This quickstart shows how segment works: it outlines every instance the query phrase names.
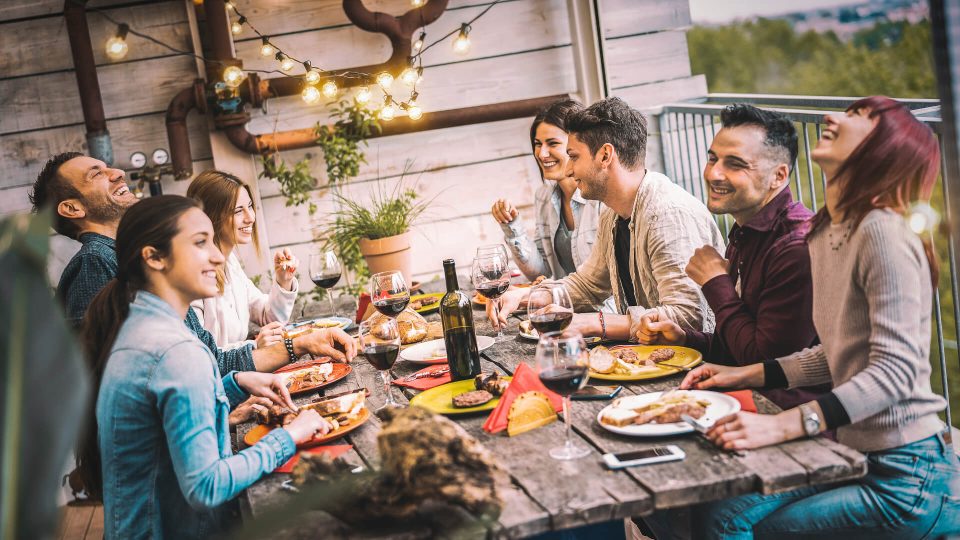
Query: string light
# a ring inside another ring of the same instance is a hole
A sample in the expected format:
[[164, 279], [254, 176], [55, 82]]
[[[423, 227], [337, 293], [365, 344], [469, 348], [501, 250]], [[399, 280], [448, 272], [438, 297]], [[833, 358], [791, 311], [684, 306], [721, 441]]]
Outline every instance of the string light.
[[319, 102], [321, 98], [321, 94], [319, 90], [314, 86], [309, 85], [305, 86], [301, 93], [301, 96], [304, 102], [310, 105], [315, 104]]
[[106, 55], [112, 60], [119, 60], [123, 58], [127, 55], [129, 48], [125, 40], [127, 34], [129, 30], [129, 26], [123, 22], [122, 24], [118, 25], [117, 33], [106, 42]]
[[418, 37], [413, 44], [412, 48], [415, 53], [419, 52], [423, 48], [426, 35], [425, 31], [421, 31]]
[[338, 93], [338, 88], [334, 80], [327, 80], [321, 87], [322, 94], [329, 99], [335, 98]]
[[262, 45], [260, 49], [260, 54], [265, 57], [273, 56], [276, 51], [275, 47], [270, 43], [267, 37], [262, 37]]
[[384, 121], [390, 121], [394, 119], [396, 115], [396, 108], [390, 96], [387, 96], [383, 105], [379, 112], [379, 118]]
[[277, 51], [276, 58], [280, 63], [280, 69], [285, 72], [291, 71], [296, 65], [294, 61], [282, 53]]
[[234, 3], [230, 0], [226, 0], [225, 3], [226, 8], [227, 8], [230, 10], [234, 10], [236, 9]]
[[368, 86], [360, 86], [354, 99], [360, 104], [368, 103], [372, 96], [372, 93]]
[[377, 75], [376, 80], [377, 83], [382, 89], [387, 90], [391, 87], [394, 81], [394, 77], [390, 73], [386, 72], [382, 72]]
[[234, 21], [231, 25], [231, 32], [235, 35], [240, 34], [242, 31], [242, 25], [239, 21]]
[[421, 67], [415, 68], [411, 66], [406, 68], [401, 72], [400, 77], [401, 82], [410, 87], [413, 87], [421, 81], [423, 68]]
[[936, 230], [941, 218], [938, 212], [927, 203], [922, 201], [918, 201], [911, 205], [906, 215], [907, 224], [914, 233], [920, 235], [927, 234], [931, 234]]
[[426, 0], [411, 0], [411, 3], [414, 8], [421, 7], [426, 3]]
[[246, 77], [246, 75], [240, 67], [236, 66], [230, 66], [223, 70], [223, 80], [226, 85], [232, 88], [238, 87]]
[[469, 32], [471, 27], [466, 23], [461, 24], [460, 32], [453, 42], [453, 50], [459, 54], [465, 54], [469, 51], [470, 45]]
[[416, 104], [416, 102], [411, 100], [407, 105], [407, 114], [410, 119], [415, 121], [421, 119], [423, 115], [422, 109]]

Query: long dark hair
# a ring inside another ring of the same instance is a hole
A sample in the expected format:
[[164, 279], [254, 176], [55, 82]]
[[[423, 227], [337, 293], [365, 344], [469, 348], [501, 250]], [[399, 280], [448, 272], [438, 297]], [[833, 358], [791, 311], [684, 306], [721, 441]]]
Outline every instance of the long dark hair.
[[148, 198], [130, 208], [121, 219], [118, 228], [116, 242], [118, 273], [97, 295], [88, 307], [81, 331], [81, 342], [93, 377], [94, 391], [89, 407], [87, 424], [81, 435], [77, 457], [78, 470], [86, 490], [91, 498], [102, 499], [102, 481], [96, 418], [96, 403], [103, 374], [112, 348], [118, 334], [129, 313], [129, 305], [137, 291], [143, 289], [147, 283], [142, 252], [145, 247], [153, 246], [162, 257], [169, 254], [173, 237], [179, 232], [179, 218], [188, 210], [200, 207], [200, 203], [193, 199], [176, 195], [162, 195]]
[[[835, 209], [844, 214], [845, 220], [852, 220], [855, 229], [870, 211], [877, 208], [889, 208], [904, 215], [912, 203], [919, 201], [929, 202], [940, 170], [940, 151], [938, 142], [930, 127], [917, 120], [906, 105], [884, 96], [872, 96], [855, 101], [846, 111], [870, 110], [869, 117], [878, 119], [876, 126], [839, 167], [832, 181], [837, 182], [840, 195]], [[922, 234], [921, 239], [929, 265], [932, 287], [937, 288], [939, 274], [939, 263], [931, 238]], [[831, 220], [825, 205], [813, 218], [812, 233]]]

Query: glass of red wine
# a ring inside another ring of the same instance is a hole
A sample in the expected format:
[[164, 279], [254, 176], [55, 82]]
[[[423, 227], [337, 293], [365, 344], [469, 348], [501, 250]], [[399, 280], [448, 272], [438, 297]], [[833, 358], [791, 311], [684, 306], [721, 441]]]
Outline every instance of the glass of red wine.
[[373, 317], [361, 322], [358, 335], [360, 347], [360, 352], [373, 367], [378, 370], [385, 389], [385, 404], [379, 408], [375, 412], [391, 407], [401, 407], [402, 405], [394, 400], [391, 390], [391, 379], [390, 370], [398, 357], [401, 341], [397, 319], [388, 317], [384, 318]]
[[330, 289], [336, 285], [341, 278], [342, 270], [339, 260], [333, 250], [326, 250], [321, 252], [311, 254], [309, 261], [309, 271], [311, 279], [316, 286], [326, 290], [331, 310], [331, 315], [336, 315], [336, 311], [333, 299], [333, 295]]
[[371, 277], [371, 300], [375, 308], [382, 314], [391, 318], [396, 318], [406, 307], [410, 300], [410, 292], [400, 271], [389, 271], [375, 274]]
[[[507, 269], [507, 259], [499, 254], [491, 254], [483, 256], [478, 256], [474, 261], [472, 269], [472, 282], [477, 292], [478, 292], [491, 301], [494, 318], [498, 317], [498, 304], [495, 300], [501, 296], [510, 287], [510, 278]], [[501, 327], [498, 327], [495, 339], [499, 341], [503, 338]]]
[[540, 336], [546, 333], [565, 330], [573, 320], [573, 306], [566, 288], [559, 282], [544, 282], [532, 288], [528, 296], [528, 315], [532, 325]]
[[563, 396], [563, 413], [566, 435], [564, 444], [549, 451], [550, 457], [560, 460], [570, 460], [582, 458], [590, 454], [590, 448], [574, 443], [571, 437], [571, 395], [584, 386], [588, 378], [588, 350], [581, 334], [575, 330], [541, 333], [536, 351], [536, 360], [540, 380], [547, 389]]

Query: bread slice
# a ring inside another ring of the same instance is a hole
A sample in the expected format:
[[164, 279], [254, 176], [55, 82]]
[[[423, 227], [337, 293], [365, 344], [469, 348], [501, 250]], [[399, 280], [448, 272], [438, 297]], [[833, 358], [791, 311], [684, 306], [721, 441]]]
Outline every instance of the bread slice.
[[639, 415], [634, 411], [627, 409], [611, 408], [604, 412], [601, 418], [601, 422], [605, 424], [620, 427], [633, 424]]
[[589, 358], [588, 362], [590, 370], [596, 373], [603, 374], [608, 374], [612, 372], [617, 363], [617, 359], [606, 347], [600, 346], [591, 350], [589, 354]]

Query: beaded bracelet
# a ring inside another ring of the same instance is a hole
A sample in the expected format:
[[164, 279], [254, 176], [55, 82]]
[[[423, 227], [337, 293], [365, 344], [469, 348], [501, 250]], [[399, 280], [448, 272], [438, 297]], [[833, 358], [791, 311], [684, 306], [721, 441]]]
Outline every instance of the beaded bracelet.
[[604, 315], [602, 311], [599, 311], [598, 314], [601, 327], [601, 338], [602, 340], [606, 340], [607, 336], [607, 332], [606, 331]]
[[289, 356], [289, 360], [291, 363], [296, 362], [298, 358], [294, 351], [293, 340], [292, 338], [284, 338], [284, 344]]

